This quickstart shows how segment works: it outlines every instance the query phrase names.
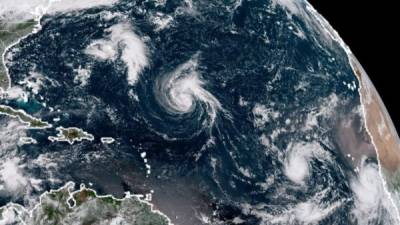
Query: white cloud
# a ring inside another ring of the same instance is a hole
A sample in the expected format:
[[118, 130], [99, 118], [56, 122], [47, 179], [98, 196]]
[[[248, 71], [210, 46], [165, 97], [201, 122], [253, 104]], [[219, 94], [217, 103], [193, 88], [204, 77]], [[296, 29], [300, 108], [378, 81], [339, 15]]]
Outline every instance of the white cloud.
[[333, 204], [327, 205], [322, 205], [318, 202], [311, 201], [307, 201], [307, 202], [300, 203], [293, 209], [293, 213], [295, 216], [296, 220], [300, 221], [305, 224], [316, 224], [320, 221], [325, 218], [332, 213], [339, 207], [343, 204], [340, 202], [334, 202]]
[[[378, 167], [376, 164], [366, 163], [364, 159], [360, 167], [360, 171], [357, 177], [354, 178], [351, 182], [351, 188], [354, 194], [355, 205], [352, 211], [353, 215], [359, 224], [370, 224], [379, 218], [385, 222], [385, 224], [396, 224], [395, 217], [396, 219], [396, 210], [393, 205], [390, 201], [388, 194], [384, 190], [383, 182], [379, 173]], [[383, 213], [386, 211], [388, 214]]]
[[270, 120], [274, 120], [277, 119], [280, 115], [280, 113], [276, 111], [275, 112], [272, 108], [268, 108], [265, 106], [257, 103], [254, 107], [252, 111], [252, 112], [254, 116], [254, 126], [260, 128], [264, 126], [266, 122], [273, 122]]
[[49, 0], [52, 2], [51, 5], [48, 10], [48, 13], [65, 12], [73, 11], [78, 10], [96, 7], [105, 6], [111, 5], [119, 1], [117, 0]]
[[75, 75], [74, 79], [74, 83], [80, 84], [82, 86], [86, 86], [89, 80], [91, 75], [91, 71], [90, 70], [85, 68], [80, 67], [78, 68], [73, 70], [76, 75]]
[[21, 138], [27, 138], [26, 133], [26, 126], [15, 119], [12, 119], [7, 121], [4, 126], [0, 126], [0, 176], [0, 195], [18, 197], [22, 197], [27, 203], [31, 203], [32, 199], [31, 192], [41, 190], [42, 180], [36, 178], [30, 174], [26, 170], [29, 166], [29, 164], [23, 162], [23, 156], [16, 150], [18, 145], [21, 144]]
[[335, 212], [339, 208], [344, 204], [345, 200], [340, 200], [332, 202], [329, 202], [322, 200], [333, 190], [328, 188], [317, 193], [306, 200], [293, 205], [289, 205], [286, 209], [279, 213], [272, 213], [268, 210], [264, 209], [261, 205], [254, 206], [247, 204], [242, 204], [242, 213], [247, 214], [253, 215], [257, 217], [262, 221], [261, 224], [274, 224], [278, 225], [289, 224], [310, 225], [319, 224], [319, 222]]
[[172, 22], [174, 18], [172, 16], [163, 14], [159, 12], [150, 17], [150, 21], [155, 25], [156, 25], [156, 29], [154, 30], [158, 31], [162, 30], [168, 27], [171, 22]]
[[303, 185], [306, 179], [310, 174], [310, 160], [313, 158], [323, 159], [324, 160], [329, 159], [329, 153], [324, 150], [318, 143], [312, 142], [310, 143], [298, 143], [289, 146], [289, 153], [285, 160], [284, 167], [284, 172], [287, 177], [292, 181], [297, 184]]
[[18, 216], [15, 210], [11, 207], [2, 207], [0, 219], [0, 225], [7, 225], [14, 224], [18, 224], [19, 220]]
[[282, 7], [288, 10], [290, 13], [295, 14], [299, 14], [301, 9], [301, 6], [299, 6], [300, 1], [296, 0], [273, 0], [273, 6], [276, 6], [278, 4]]
[[26, 187], [28, 183], [28, 179], [22, 174], [22, 171], [19, 164], [21, 159], [17, 158], [10, 158], [12, 159], [7, 159], [1, 164], [0, 169], [0, 174], [1, 180], [3, 183], [3, 185], [1, 189], [14, 193], [19, 191], [25, 187]]
[[18, 82], [18, 84], [27, 88], [30, 89], [31, 92], [36, 95], [38, 94], [40, 90], [43, 85], [44, 77], [42, 74], [35, 72], [31, 72], [30, 71], [29, 76], [25, 77], [23, 80]]
[[0, 0], [0, 20], [8, 22], [19, 22], [37, 18], [41, 16], [45, 12], [51, 14], [62, 12], [67, 12], [108, 5], [111, 5], [117, 2], [119, 0]]
[[230, 114], [224, 110], [218, 99], [210, 92], [203, 87], [207, 83], [202, 79], [201, 75], [198, 71], [198, 60], [200, 53], [196, 53], [192, 58], [179, 66], [172, 72], [164, 75], [157, 78], [154, 90], [156, 98], [162, 107], [171, 114], [181, 114], [192, 113], [196, 106], [197, 102], [201, 102], [206, 105], [204, 108], [209, 118], [208, 122], [202, 124], [208, 126], [213, 125], [219, 112], [223, 112], [230, 119]]
[[93, 56], [101, 60], [105, 60], [107, 59], [112, 60], [116, 59], [119, 48], [122, 48], [121, 56], [121, 60], [126, 64], [128, 71], [127, 80], [130, 85], [133, 85], [137, 82], [139, 75], [142, 71], [148, 64], [148, 50], [146, 46], [142, 40], [134, 33], [132, 27], [127, 23], [121, 23], [111, 27], [106, 31], [110, 32], [109, 36], [105, 39], [97, 40], [92, 43], [86, 48], [85, 53]]
[[306, 131], [307, 130], [311, 130], [315, 128], [315, 127], [319, 127], [319, 124], [318, 119], [321, 118], [329, 118], [336, 112], [335, 110], [337, 106], [338, 106], [340, 101], [339, 97], [335, 94], [334, 93], [329, 96], [321, 100], [321, 104], [317, 107], [312, 110], [307, 116], [304, 127], [302, 129]]
[[48, 4], [48, 0], [1, 0], [0, 7], [0, 20], [8, 22], [21, 21], [32, 19], [37, 17], [39, 12], [43, 10]]
[[2, 156], [7, 155], [9, 150], [11, 150], [15, 149], [21, 137], [26, 137], [26, 126], [15, 119], [11, 119], [6, 122], [6, 124], [2, 124], [2, 126], [0, 126], [0, 150], [1, 148], [0, 156]]
[[16, 99], [24, 101], [22, 102], [27, 102], [28, 100], [28, 94], [21, 88], [23, 87], [17, 86], [12, 86], [12, 87], [1, 93], [3, 98], [15, 100]]
[[85, 53], [96, 57], [101, 60], [112, 59], [110, 60], [115, 60], [117, 53], [117, 48], [116, 44], [108, 40], [97, 40], [93, 42], [85, 49]]

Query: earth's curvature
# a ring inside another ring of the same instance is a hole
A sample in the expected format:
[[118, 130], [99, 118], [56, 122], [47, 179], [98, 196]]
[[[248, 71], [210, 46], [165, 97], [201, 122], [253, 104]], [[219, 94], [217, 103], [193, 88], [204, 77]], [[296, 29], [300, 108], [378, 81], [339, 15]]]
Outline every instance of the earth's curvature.
[[[4, 68], [0, 70], [3, 92], [0, 101], [0, 182], [1, 224], [174, 224], [178, 225], [217, 224], [267, 225], [274, 224], [399, 224], [400, 147], [397, 133], [379, 96], [355, 57], [323, 17], [306, 0], [225, 0], [221, 1], [135, 0], [98, 0], [22, 1], [0, 0], [0, 39], [2, 44]], [[125, 192], [144, 195], [138, 198]]]

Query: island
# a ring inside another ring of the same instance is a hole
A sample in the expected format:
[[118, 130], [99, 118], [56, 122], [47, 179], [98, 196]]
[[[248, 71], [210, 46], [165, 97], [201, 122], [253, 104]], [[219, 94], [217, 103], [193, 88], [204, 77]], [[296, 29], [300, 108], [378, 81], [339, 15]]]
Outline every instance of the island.
[[21, 122], [25, 124], [31, 129], [41, 129], [50, 128], [51, 126], [52, 125], [48, 123], [43, 121], [28, 114], [25, 111], [21, 110], [17, 110], [9, 106], [4, 105], [0, 105], [0, 114], [6, 115], [9, 116], [13, 118], [18, 118]]
[[62, 127], [58, 127], [55, 129], [59, 132], [58, 133], [56, 137], [52, 136], [49, 136], [48, 139], [53, 142], [56, 141], [63, 142], [67, 142], [72, 145], [76, 142], [80, 142], [84, 140], [92, 141], [94, 140], [94, 136], [93, 135], [86, 132], [79, 128], [75, 127], [66, 128]]
[[171, 224], [170, 220], [165, 215], [158, 211], [154, 210], [151, 204], [139, 198], [139, 196], [127, 193], [125, 197], [121, 199], [117, 199], [110, 195], [100, 196], [92, 189], [86, 188], [83, 184], [78, 191], [73, 191], [75, 184], [70, 182], [63, 187], [57, 190], [53, 190], [45, 193], [41, 196], [39, 204], [34, 207], [33, 210], [29, 211], [19, 204], [10, 203], [0, 209], [0, 224], [14, 224], [37, 225], [68, 225], [72, 224], [81, 225], [97, 224], [101, 225], [112, 224], [153, 225], [166, 225]]
[[37, 144], [37, 140], [31, 137], [21, 137], [19, 140], [20, 144], [24, 145], [27, 144]]
[[104, 144], [110, 144], [116, 141], [115, 140], [115, 139], [111, 137], [101, 137], [101, 142]]

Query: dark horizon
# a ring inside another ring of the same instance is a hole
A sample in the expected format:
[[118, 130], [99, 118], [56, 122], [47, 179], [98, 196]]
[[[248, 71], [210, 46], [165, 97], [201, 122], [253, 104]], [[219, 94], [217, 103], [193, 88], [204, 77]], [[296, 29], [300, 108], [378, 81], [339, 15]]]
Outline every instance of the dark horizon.
[[317, 10], [321, 14], [325, 17], [350, 48], [368, 74], [386, 106], [396, 128], [400, 133], [400, 107], [398, 107], [398, 86], [396, 79], [395, 71], [393, 68], [396, 64], [394, 56], [396, 48], [398, 50], [398, 43], [394, 40], [396, 36], [395, 24], [397, 26], [394, 10], [396, 8], [393, 3], [378, 4], [374, 1], [364, 2], [334, 1], [308, 0]]

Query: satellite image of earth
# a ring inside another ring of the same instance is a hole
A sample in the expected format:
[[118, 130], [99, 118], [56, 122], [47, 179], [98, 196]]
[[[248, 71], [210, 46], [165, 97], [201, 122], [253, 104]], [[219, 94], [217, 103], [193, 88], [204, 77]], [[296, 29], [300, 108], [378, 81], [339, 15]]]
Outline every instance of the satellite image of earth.
[[400, 225], [400, 141], [389, 114], [369, 78], [349, 48], [324, 18], [305, 0], [23, 0], [0, 0], [0, 142], [0, 225], [168, 225], [309, 225]]

